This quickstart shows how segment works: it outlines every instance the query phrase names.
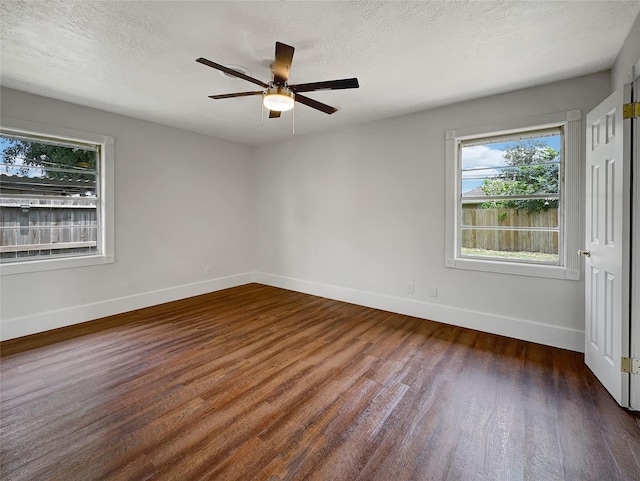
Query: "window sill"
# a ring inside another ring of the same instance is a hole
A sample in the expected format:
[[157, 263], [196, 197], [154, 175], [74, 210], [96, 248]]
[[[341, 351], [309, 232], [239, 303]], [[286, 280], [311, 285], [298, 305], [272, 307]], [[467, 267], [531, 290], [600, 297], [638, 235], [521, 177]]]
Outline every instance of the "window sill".
[[446, 267], [453, 268], [497, 273], [557, 279], [562, 279], [580, 281], [580, 272], [577, 270], [572, 270], [561, 266], [539, 265], [528, 264], [513, 262], [504, 262], [480, 259], [456, 258], [446, 260]]
[[0, 265], [0, 276], [54, 270], [68, 268], [73, 268], [114, 263], [114, 257], [105, 255], [86, 255], [88, 256], [69, 257], [54, 259], [30, 260], [22, 262], [13, 262]]

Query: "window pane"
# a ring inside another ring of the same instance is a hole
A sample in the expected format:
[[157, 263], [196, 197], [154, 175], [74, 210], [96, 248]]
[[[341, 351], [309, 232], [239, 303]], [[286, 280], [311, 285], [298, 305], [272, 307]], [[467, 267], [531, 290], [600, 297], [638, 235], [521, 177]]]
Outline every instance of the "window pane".
[[503, 201], [493, 202], [492, 207], [531, 208], [541, 209], [558, 206], [562, 138], [560, 129], [554, 129], [538, 136], [527, 134], [524, 140], [508, 141], [503, 135], [498, 139], [482, 139], [484, 143], [476, 140], [460, 143], [461, 167], [461, 190], [464, 203], [464, 197], [523, 197], [534, 196], [538, 199], [511, 199]]
[[561, 127], [536, 131], [466, 140], [460, 142], [460, 230], [460, 256], [465, 257], [478, 257], [539, 263], [559, 264], [559, 221], [562, 138]]
[[98, 249], [98, 147], [8, 135], [1, 135], [0, 140], [1, 161], [0, 176], [0, 258], [2, 262], [20, 261], [35, 258], [84, 255], [97, 253]]
[[498, 257], [506, 259], [553, 263], [558, 263], [559, 216], [558, 209], [554, 208], [543, 210], [512, 209], [496, 208], [482, 208], [483, 204], [465, 204], [461, 212], [461, 256], [468, 256]]

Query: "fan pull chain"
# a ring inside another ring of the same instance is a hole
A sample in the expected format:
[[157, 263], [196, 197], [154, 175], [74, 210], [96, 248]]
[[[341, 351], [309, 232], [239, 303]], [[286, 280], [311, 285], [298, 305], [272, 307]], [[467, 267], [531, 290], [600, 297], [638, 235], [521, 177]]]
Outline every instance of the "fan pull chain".
[[[261, 127], [265, 126], [264, 125], [264, 102], [261, 102]], [[263, 97], [264, 99], [264, 94]]]
[[295, 103], [292, 109], [292, 135], [295, 134]]

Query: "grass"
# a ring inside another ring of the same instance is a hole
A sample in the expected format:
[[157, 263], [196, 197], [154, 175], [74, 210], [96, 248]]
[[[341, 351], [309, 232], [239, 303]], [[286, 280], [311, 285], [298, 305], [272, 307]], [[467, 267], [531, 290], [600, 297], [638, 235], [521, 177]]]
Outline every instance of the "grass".
[[549, 263], [556, 263], [559, 258], [557, 254], [517, 251], [502, 251], [473, 248], [462, 248], [462, 255], [467, 256], [475, 256], [499, 258], [542, 262]]

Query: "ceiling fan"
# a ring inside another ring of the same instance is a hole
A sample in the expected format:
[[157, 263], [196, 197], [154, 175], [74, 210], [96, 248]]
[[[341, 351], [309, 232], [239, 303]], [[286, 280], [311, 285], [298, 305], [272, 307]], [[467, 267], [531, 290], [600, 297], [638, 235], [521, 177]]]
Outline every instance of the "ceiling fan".
[[280, 118], [281, 112], [292, 109], [296, 101], [327, 114], [334, 114], [338, 109], [299, 94], [303, 92], [309, 92], [323, 90], [351, 89], [360, 87], [356, 78], [306, 83], [292, 85], [288, 84], [289, 74], [295, 48], [280, 42], [275, 43], [275, 60], [271, 65], [272, 79], [268, 84], [238, 71], [224, 66], [201, 57], [195, 61], [225, 73], [230, 76], [240, 78], [263, 87], [263, 90], [216, 95], [208, 96], [213, 99], [222, 99], [258, 95], [263, 95], [263, 105], [270, 111], [269, 118]]

